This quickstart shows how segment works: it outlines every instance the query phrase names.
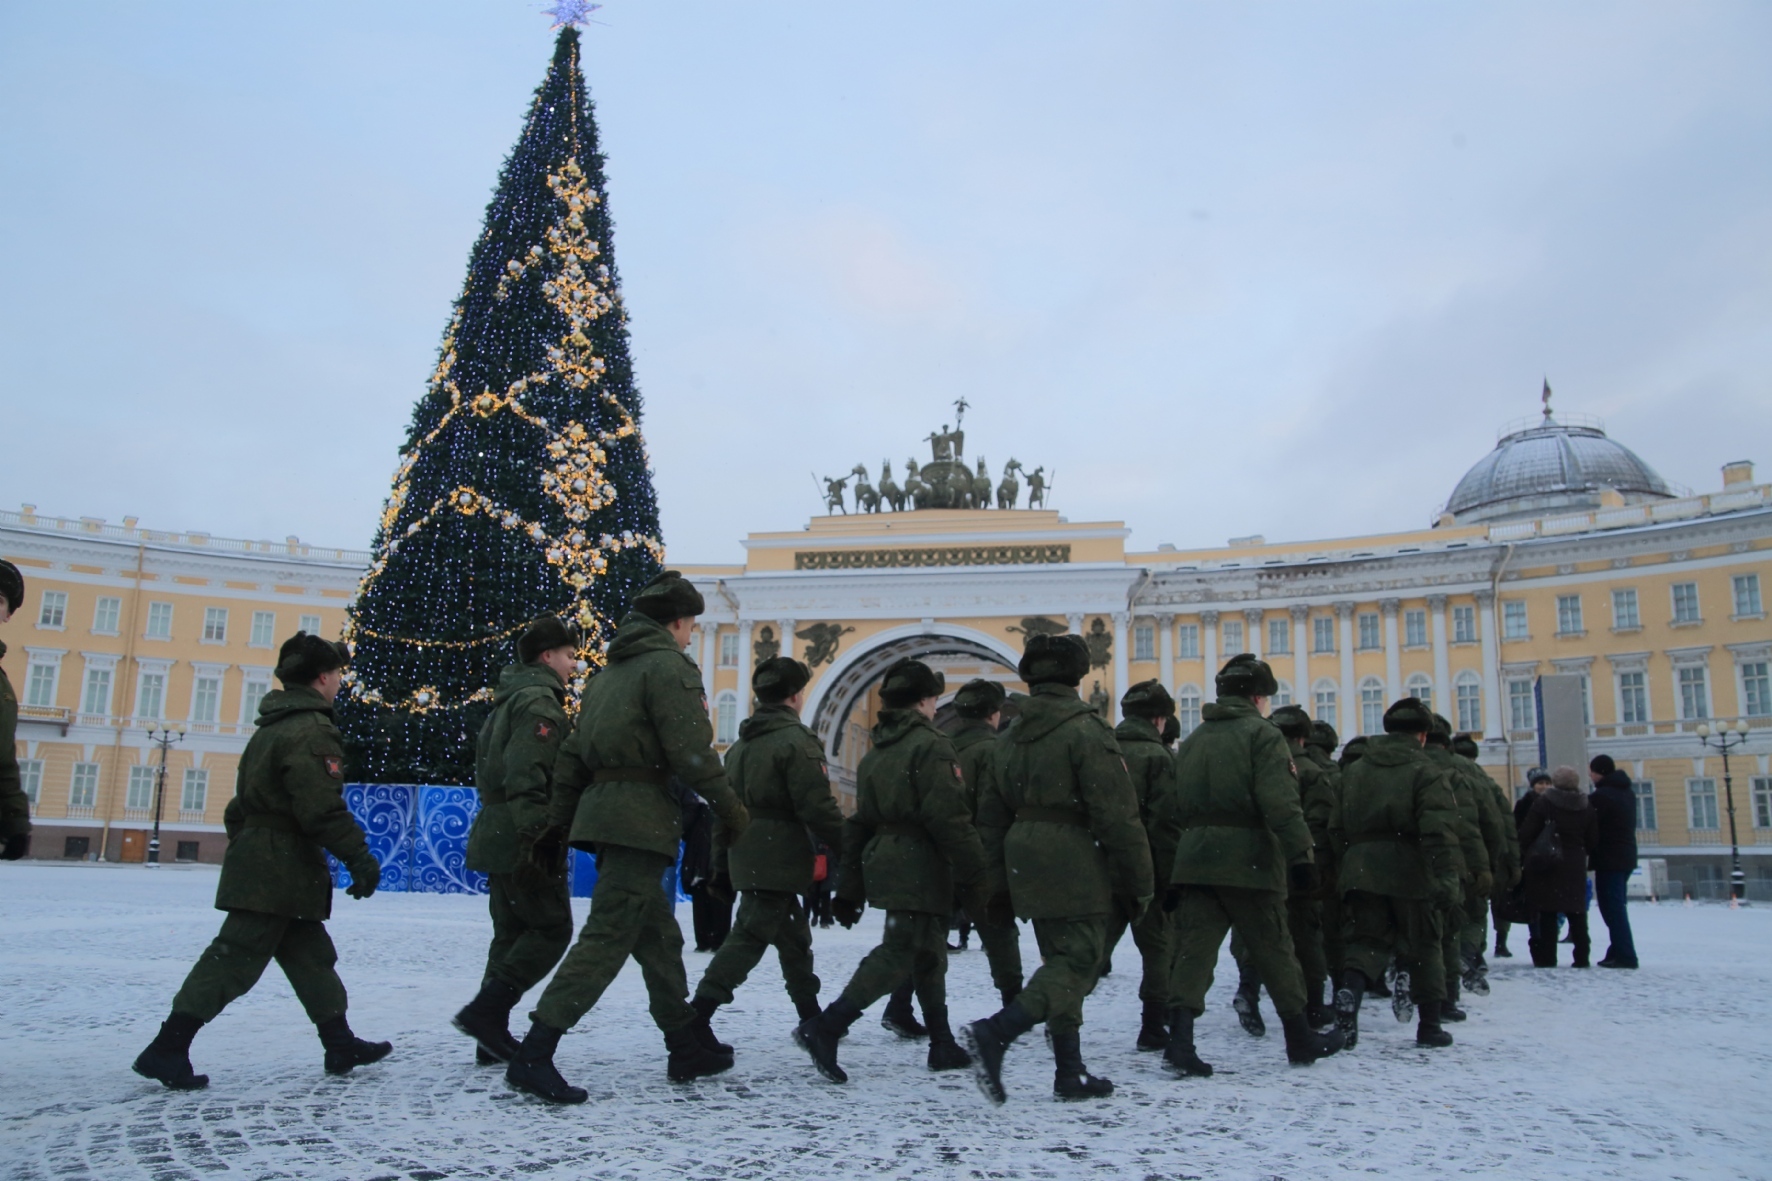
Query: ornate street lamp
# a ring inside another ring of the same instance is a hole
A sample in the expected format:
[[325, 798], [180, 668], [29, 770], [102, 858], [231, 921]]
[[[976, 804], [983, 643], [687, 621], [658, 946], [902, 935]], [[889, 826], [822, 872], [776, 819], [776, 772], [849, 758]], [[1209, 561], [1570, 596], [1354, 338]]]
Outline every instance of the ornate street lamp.
[[1731, 897], [1739, 901], [1745, 897], [1745, 876], [1741, 866], [1728, 751], [1745, 743], [1749, 730], [1744, 722], [1725, 723], [1718, 727], [1714, 735], [1710, 726], [1701, 722], [1696, 728], [1697, 736], [1705, 747], [1719, 749], [1723, 758], [1727, 813], [1729, 820], [1732, 862], [1731, 885]]
[[150, 839], [146, 862], [147, 866], [157, 866], [160, 862], [160, 829], [162, 817], [168, 752], [171, 745], [183, 739], [187, 732], [182, 724], [173, 729], [149, 730], [149, 741], [160, 748], [160, 761], [156, 788], [153, 835]]

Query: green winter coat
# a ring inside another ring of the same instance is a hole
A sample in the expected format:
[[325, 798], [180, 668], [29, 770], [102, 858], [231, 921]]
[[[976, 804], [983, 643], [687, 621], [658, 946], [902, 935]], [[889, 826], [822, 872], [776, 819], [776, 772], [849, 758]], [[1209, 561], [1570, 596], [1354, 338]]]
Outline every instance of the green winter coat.
[[964, 780], [953, 745], [932, 723], [912, 709], [883, 709], [872, 732], [873, 745], [858, 766], [855, 812], [844, 821], [843, 846], [837, 893], [840, 898], [885, 909], [949, 915], [953, 908], [956, 884], [971, 890], [981, 879], [985, 857], [966, 801]]
[[949, 736], [958, 755], [964, 781], [968, 806], [972, 815], [976, 818], [982, 784], [989, 774], [997, 748], [997, 732], [984, 719], [967, 719]]
[[1303, 815], [1298, 777], [1285, 739], [1246, 698], [1228, 696], [1202, 708], [1202, 724], [1183, 742], [1177, 754], [1177, 817], [1181, 827], [1171, 881], [1182, 884], [1222, 886], [1286, 892], [1288, 865], [1311, 861], [1312, 837]]
[[1329, 827], [1336, 795], [1334, 778], [1316, 758], [1302, 740], [1289, 740], [1288, 745], [1298, 777], [1302, 813], [1312, 836], [1313, 856], [1320, 869], [1326, 873], [1333, 862]]
[[1467, 884], [1474, 881], [1475, 873], [1490, 867], [1490, 857], [1484, 831], [1484, 813], [1479, 804], [1479, 797], [1457, 761], [1457, 757], [1447, 748], [1429, 744], [1425, 749], [1426, 758], [1445, 775], [1457, 805], [1464, 880]]
[[260, 912], [300, 920], [324, 921], [330, 916], [332, 883], [326, 851], [347, 864], [368, 854], [366, 836], [343, 799], [344, 753], [330, 704], [311, 686], [294, 686], [268, 692], [260, 702], [256, 728], [240, 758], [235, 795], [223, 812], [229, 838], [217, 890], [216, 909]]
[[537, 832], [547, 824], [553, 766], [569, 725], [563, 706], [565, 685], [558, 675], [543, 663], [512, 664], [502, 670], [494, 695], [494, 710], [482, 727], [477, 743], [475, 783], [482, 804], [467, 838], [466, 868], [490, 874], [515, 873], [521, 854], [520, 834]]
[[713, 734], [699, 669], [677, 644], [663, 624], [632, 611], [622, 621], [607, 651], [607, 664], [586, 686], [576, 728], [562, 745], [555, 763], [550, 823], [570, 827], [569, 844], [586, 851], [605, 844], [648, 850], [675, 859], [682, 834], [682, 810], [668, 780], [671, 775], [706, 799], [721, 822], [743, 825], [744, 813], [712, 745]]
[[1456, 898], [1463, 869], [1457, 805], [1444, 771], [1424, 757], [1412, 735], [1372, 735], [1364, 756], [1342, 772], [1340, 793], [1330, 823], [1331, 840], [1338, 858], [1337, 887], [1343, 894], [1355, 890], [1396, 897], [1445, 901]]
[[1162, 742], [1156, 727], [1146, 719], [1127, 717], [1116, 727], [1114, 733], [1139, 804], [1139, 813], [1151, 852], [1153, 872], [1173, 865], [1180, 830], [1176, 820], [1175, 781], [1175, 756]]
[[765, 705], [740, 725], [738, 741], [728, 750], [724, 766], [733, 789], [749, 812], [751, 824], [727, 852], [729, 871], [734, 888], [807, 894], [812, 890], [814, 866], [813, 839], [837, 850], [842, 844], [843, 819], [829, 785], [824, 749], [812, 731], [802, 724], [797, 713], [786, 705]]
[[1481, 831], [1488, 852], [1495, 888], [1499, 890], [1509, 885], [1520, 867], [1518, 830], [1512, 819], [1511, 806], [1506, 800], [1498, 783], [1472, 759], [1454, 752], [1453, 759], [1469, 783], [1481, 814]]
[[[0, 667], [0, 841], [31, 830], [29, 801], [23, 792], [15, 745], [18, 713], [18, 701], [4, 669]], [[6, 655], [6, 645], [0, 641], [0, 659]]]
[[1071, 687], [1055, 684], [1035, 685], [1001, 747], [979, 804], [979, 826], [991, 864], [993, 890], [1005, 881], [1018, 919], [1080, 918], [1113, 914], [1117, 898], [1130, 910], [1154, 895], [1149, 839], [1139, 818], [1139, 801], [1112, 729]]

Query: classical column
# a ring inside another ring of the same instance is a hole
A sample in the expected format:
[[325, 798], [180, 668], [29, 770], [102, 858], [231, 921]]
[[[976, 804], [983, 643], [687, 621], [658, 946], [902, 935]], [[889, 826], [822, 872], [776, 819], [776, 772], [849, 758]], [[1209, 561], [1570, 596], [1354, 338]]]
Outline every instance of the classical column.
[[1264, 609], [1252, 607], [1244, 609], [1243, 614], [1245, 622], [1245, 638], [1247, 651], [1259, 657], [1262, 655], [1263, 647], [1262, 625]]
[[1201, 646], [1204, 668], [1204, 683], [1202, 687], [1203, 700], [1213, 700], [1216, 696], [1214, 685], [1218, 667], [1218, 634], [1219, 612], [1215, 610], [1200, 611]]
[[1071, 613], [1067, 615], [1067, 622], [1069, 633], [1079, 635], [1083, 634], [1083, 624], [1085, 616], [1081, 613]]
[[780, 640], [779, 655], [792, 658], [794, 652], [794, 631], [797, 621], [790, 619], [777, 620]]
[[1307, 645], [1307, 623], [1310, 611], [1307, 605], [1295, 604], [1288, 607], [1292, 622], [1294, 665], [1294, 700], [1308, 710], [1314, 711], [1314, 701], [1311, 688], [1309, 670], [1309, 649]]
[[1159, 679], [1165, 690], [1173, 696], [1176, 690], [1174, 671], [1174, 638], [1175, 616], [1171, 614], [1160, 614], [1155, 617], [1159, 635]]
[[1449, 657], [1446, 612], [1447, 597], [1443, 595], [1429, 595], [1427, 600], [1431, 615], [1431, 632], [1435, 685], [1436, 711], [1456, 722], [1456, 702], [1449, 671]]
[[1112, 615], [1113, 637], [1112, 661], [1114, 684], [1112, 690], [1113, 703], [1110, 714], [1116, 723], [1123, 719], [1119, 701], [1129, 686], [1128, 632], [1130, 617], [1129, 612], [1116, 612]]
[[741, 617], [738, 622], [739, 630], [739, 662], [737, 691], [738, 703], [737, 717], [742, 721], [750, 716], [751, 702], [751, 682], [753, 671], [753, 642], [754, 620]]
[[1385, 655], [1385, 667], [1387, 702], [1393, 702], [1401, 698], [1400, 655], [1398, 632], [1399, 599], [1392, 598], [1379, 601], [1383, 622], [1383, 639]]
[[1487, 589], [1475, 591], [1475, 596], [1480, 618], [1481, 640], [1484, 732], [1486, 737], [1498, 738], [1504, 736], [1501, 694], [1498, 670], [1498, 649], [1495, 616], [1495, 594]]
[[717, 656], [717, 636], [719, 628], [718, 622], [703, 614], [699, 627], [701, 635], [701, 651], [700, 668], [705, 694], [711, 712], [715, 693], [714, 685], [715, 667]]
[[1340, 660], [1339, 717], [1342, 735], [1360, 735], [1359, 703], [1354, 678], [1353, 620], [1355, 612], [1355, 603], [1342, 601], [1334, 604], [1338, 622], [1338, 643]]

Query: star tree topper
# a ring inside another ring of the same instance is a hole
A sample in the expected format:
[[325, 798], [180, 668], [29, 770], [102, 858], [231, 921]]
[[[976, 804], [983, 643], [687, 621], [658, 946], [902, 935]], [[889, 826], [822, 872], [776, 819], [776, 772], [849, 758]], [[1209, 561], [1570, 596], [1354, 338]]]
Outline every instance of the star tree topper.
[[592, 14], [603, 6], [599, 3], [589, 3], [584, 0], [556, 0], [553, 7], [542, 10], [543, 14], [555, 18], [551, 28], [559, 28], [569, 26], [576, 27], [589, 22]]

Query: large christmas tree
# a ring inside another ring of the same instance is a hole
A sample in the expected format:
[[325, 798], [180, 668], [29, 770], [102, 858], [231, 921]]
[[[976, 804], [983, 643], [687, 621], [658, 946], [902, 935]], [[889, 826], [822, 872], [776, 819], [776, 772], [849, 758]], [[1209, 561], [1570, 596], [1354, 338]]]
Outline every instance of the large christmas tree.
[[580, 625], [587, 674], [600, 665], [602, 647], [633, 594], [658, 571], [663, 555], [615, 262], [602, 156], [581, 69], [579, 35], [570, 24], [560, 32], [550, 68], [535, 96], [521, 137], [505, 163], [426, 393], [417, 405], [348, 630], [356, 655], [339, 711], [356, 774], [371, 782], [467, 783], [472, 780], [474, 742], [500, 668], [514, 658], [516, 638], [531, 619], [553, 612]]

